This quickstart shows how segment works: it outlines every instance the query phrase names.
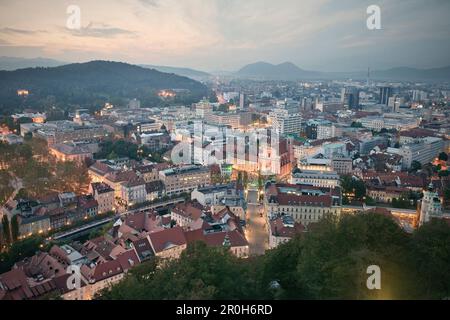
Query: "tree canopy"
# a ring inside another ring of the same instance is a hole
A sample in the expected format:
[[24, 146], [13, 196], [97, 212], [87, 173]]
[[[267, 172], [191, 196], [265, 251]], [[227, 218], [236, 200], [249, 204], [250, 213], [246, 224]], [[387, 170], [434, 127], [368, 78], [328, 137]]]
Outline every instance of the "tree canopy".
[[[239, 259], [223, 248], [211, 248], [202, 243], [196, 243], [183, 252], [179, 260], [171, 261], [157, 269], [155, 260], [131, 270], [124, 281], [103, 292], [99, 299], [422, 299], [443, 299], [450, 296], [450, 225], [444, 221], [432, 221], [419, 228], [412, 236], [406, 233], [399, 227], [394, 218], [374, 213], [353, 215], [344, 215], [339, 219], [331, 216], [310, 227], [310, 232], [300, 235], [275, 249], [268, 251], [264, 256]], [[380, 266], [381, 273], [381, 290], [369, 290], [366, 285], [367, 268], [372, 265]]]

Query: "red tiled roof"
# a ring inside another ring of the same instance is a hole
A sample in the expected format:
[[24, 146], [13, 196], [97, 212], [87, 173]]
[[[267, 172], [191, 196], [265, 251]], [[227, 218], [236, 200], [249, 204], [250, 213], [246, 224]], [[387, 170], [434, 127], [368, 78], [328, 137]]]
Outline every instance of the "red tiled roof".
[[283, 221], [281, 217], [274, 220], [270, 221], [271, 232], [273, 236], [282, 237], [292, 238], [297, 234], [304, 231], [305, 230], [304, 226], [300, 223], [295, 223], [294, 227], [286, 227], [283, 223]]
[[196, 202], [190, 202], [177, 204], [172, 210], [173, 213], [189, 218], [196, 220], [201, 217], [204, 210], [203, 206], [201, 206], [198, 202], [194, 201]]
[[132, 242], [133, 244], [134, 249], [139, 257], [141, 258], [145, 258], [150, 255], [153, 255], [153, 250], [147, 238], [143, 238], [145, 239], [140, 239]]
[[126, 271], [133, 267], [134, 266], [140, 263], [138, 256], [136, 254], [135, 250], [129, 250], [117, 256], [116, 260], [119, 262], [123, 270]]
[[105, 174], [115, 171], [105, 163], [98, 161], [88, 168], [91, 170], [102, 175], [107, 175]]
[[176, 246], [185, 245], [187, 242], [182, 228], [178, 226], [170, 229], [167, 229], [149, 234], [150, 242], [155, 253], [161, 252], [172, 246]]
[[229, 239], [232, 247], [237, 247], [249, 245], [246, 239], [237, 229], [232, 231], [226, 232], [214, 232], [205, 234], [203, 229], [199, 229], [191, 231], [186, 231], [185, 234], [188, 243], [193, 243], [197, 241], [201, 241], [205, 243], [210, 246], [222, 246], [226, 235], [228, 234]]
[[113, 261], [108, 261], [104, 263], [102, 263], [96, 266], [94, 271], [91, 277], [93, 279], [97, 282], [111, 277], [119, 274], [123, 272], [123, 269], [119, 261], [115, 260], [111, 260]]
[[30, 299], [34, 297], [34, 293], [33, 292], [28, 285], [26, 275], [22, 269], [12, 269], [11, 271], [4, 273], [0, 275], [0, 283], [4, 290], [3, 296], [9, 299], [15, 300], [19, 300]]
[[125, 219], [124, 223], [130, 227], [138, 231], [144, 230], [145, 228], [146, 215], [148, 215], [144, 212], [141, 212], [133, 214], [127, 216]]
[[232, 230], [234, 231], [226, 232], [218, 232], [210, 233], [205, 235], [205, 241], [208, 245], [213, 246], [222, 246], [226, 235], [228, 235], [232, 247], [248, 246], [248, 242], [244, 236], [237, 230]]

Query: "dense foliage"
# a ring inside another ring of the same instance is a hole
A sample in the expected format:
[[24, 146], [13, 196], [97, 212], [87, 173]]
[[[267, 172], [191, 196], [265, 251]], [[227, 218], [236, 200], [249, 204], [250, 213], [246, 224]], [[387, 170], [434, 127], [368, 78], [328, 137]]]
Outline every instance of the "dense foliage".
[[[102, 294], [98, 299], [423, 299], [443, 299], [450, 296], [450, 226], [444, 221], [436, 220], [422, 226], [412, 236], [404, 233], [392, 218], [376, 214], [344, 215], [338, 222], [335, 218], [326, 219], [317, 224], [310, 232], [296, 238], [268, 252], [264, 256], [245, 259], [237, 259], [229, 252], [222, 248], [210, 248], [201, 243], [188, 247], [179, 260], [170, 262], [162, 268], [157, 268], [154, 260], [132, 270], [122, 282]], [[366, 285], [367, 269], [371, 265], [378, 265], [381, 270], [381, 290], [369, 290]]]
[[[205, 86], [194, 80], [173, 74], [164, 73], [157, 71], [123, 63], [103, 61], [91, 61], [93, 62], [72, 64], [51, 68], [30, 68], [13, 71], [0, 71], [0, 114], [10, 114], [17, 111], [21, 111], [29, 106], [39, 110], [47, 110], [55, 106], [60, 107], [67, 110], [70, 106], [80, 106], [88, 109], [94, 105], [101, 106], [107, 101], [118, 105], [125, 105], [129, 99], [136, 98], [141, 100], [143, 106], [158, 106], [166, 103], [158, 97], [158, 91], [164, 89], [187, 89], [187, 93], [179, 93], [171, 103], [189, 103], [196, 102], [208, 94]], [[30, 94], [26, 97], [17, 96], [17, 89], [27, 89]]]
[[45, 141], [33, 138], [24, 142], [24, 144], [14, 145], [9, 145], [4, 143], [0, 143], [0, 167], [4, 167], [6, 170], [0, 170], [0, 201], [6, 201], [12, 194], [15, 188], [12, 188], [13, 182], [22, 183], [23, 190], [19, 192], [18, 196], [36, 197], [48, 194], [54, 192], [71, 192], [80, 193], [87, 190], [90, 181], [88, 175], [86, 166], [73, 162], [58, 162], [54, 157], [50, 155]]
[[8, 250], [0, 253], [0, 274], [9, 271], [14, 264], [15, 263], [20, 261], [27, 257], [31, 257], [38, 251], [43, 249], [44, 243], [44, 238], [37, 236], [33, 236], [16, 242], [12, 244]]
[[341, 180], [341, 184], [343, 196], [343, 204], [347, 204], [353, 201], [363, 201], [366, 195], [366, 188], [365, 183], [361, 180], [355, 179], [350, 176], [343, 176]]

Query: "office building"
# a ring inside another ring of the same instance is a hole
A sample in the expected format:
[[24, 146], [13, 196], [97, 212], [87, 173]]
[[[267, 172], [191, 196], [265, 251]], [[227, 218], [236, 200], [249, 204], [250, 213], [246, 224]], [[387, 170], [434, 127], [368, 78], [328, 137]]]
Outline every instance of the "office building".
[[379, 104], [386, 105], [388, 105], [389, 101], [389, 99], [392, 95], [392, 88], [390, 87], [380, 87], [379, 94]]
[[302, 118], [299, 113], [289, 113], [289, 111], [285, 109], [278, 108], [269, 113], [269, 118], [272, 124], [273, 129], [278, 131], [280, 135], [286, 136], [290, 134], [296, 135], [300, 135], [301, 129], [301, 122]]

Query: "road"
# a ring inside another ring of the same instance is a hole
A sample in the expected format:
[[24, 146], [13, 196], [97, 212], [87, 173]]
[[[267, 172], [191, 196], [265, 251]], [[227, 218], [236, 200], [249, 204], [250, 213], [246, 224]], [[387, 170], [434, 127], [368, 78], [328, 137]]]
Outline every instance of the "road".
[[264, 213], [264, 206], [257, 204], [248, 204], [247, 213], [247, 218], [246, 237], [249, 243], [249, 250], [250, 255], [260, 255], [264, 254], [268, 244], [268, 236], [267, 229], [265, 225], [265, 218], [260, 216], [261, 213]]

